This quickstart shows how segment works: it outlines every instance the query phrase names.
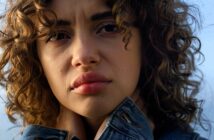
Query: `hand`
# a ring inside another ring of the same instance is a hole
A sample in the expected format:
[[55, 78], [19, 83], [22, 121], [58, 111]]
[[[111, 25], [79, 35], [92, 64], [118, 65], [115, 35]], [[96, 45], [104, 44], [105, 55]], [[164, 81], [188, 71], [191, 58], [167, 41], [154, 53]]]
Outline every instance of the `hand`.
[[69, 137], [74, 136], [74, 135], [78, 137], [81, 140], [86, 140], [86, 135], [84, 125], [80, 115], [79, 115], [72, 111], [61, 105], [60, 107], [60, 111], [59, 115], [57, 119], [57, 122], [55, 127], [58, 129], [60, 129], [65, 130], [69, 132]]

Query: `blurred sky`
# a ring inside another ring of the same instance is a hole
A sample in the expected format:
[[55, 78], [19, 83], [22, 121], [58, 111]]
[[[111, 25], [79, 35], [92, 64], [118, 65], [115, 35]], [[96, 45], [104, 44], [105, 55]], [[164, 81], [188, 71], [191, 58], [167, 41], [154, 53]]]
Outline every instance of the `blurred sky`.
[[[214, 49], [213, 44], [214, 46], [214, 0], [185, 0], [189, 3], [198, 5], [200, 9], [201, 13], [202, 23], [202, 27], [201, 31], [197, 31], [197, 33], [202, 42], [202, 51], [205, 56], [205, 60], [204, 63], [199, 66], [202, 71], [203, 71], [204, 75], [204, 81], [202, 84], [201, 88], [201, 92], [198, 98], [203, 99], [205, 99], [204, 106], [204, 113], [206, 117], [210, 120], [212, 125], [213, 125], [213, 129], [209, 138], [210, 140], [214, 140], [214, 100], [214, 83], [213, 85], [214, 79]], [[9, 122], [4, 112], [4, 104], [3, 100], [0, 99], [0, 140], [11, 140], [13, 136], [16, 140], [17, 139], [17, 135], [19, 132], [17, 128], [12, 128], [15, 126], [10, 123]], [[208, 137], [207, 133], [200, 129], [198, 129], [199, 133], [203, 136]], [[0, 12], [1, 14], [4, 7], [3, 4], [4, 0], [0, 0]], [[4, 98], [4, 92], [1, 88], [0, 91], [0, 96]]]

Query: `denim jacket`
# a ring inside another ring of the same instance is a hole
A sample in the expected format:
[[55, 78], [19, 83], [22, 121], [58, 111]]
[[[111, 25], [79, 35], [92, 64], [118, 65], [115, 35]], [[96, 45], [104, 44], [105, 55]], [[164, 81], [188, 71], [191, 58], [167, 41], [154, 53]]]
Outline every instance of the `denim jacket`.
[[[147, 119], [140, 109], [135, 104], [130, 98], [126, 98], [112, 113], [109, 117], [108, 119], [105, 127], [99, 138], [99, 140], [153, 140], [153, 134], [152, 130], [149, 125]], [[46, 127], [38, 125], [29, 125], [25, 130], [21, 139], [22, 140], [68, 140], [68, 132], [61, 130]], [[207, 140], [203, 138], [201, 138], [197, 133], [191, 132], [193, 133], [186, 133], [178, 129], [167, 134], [160, 138], [160, 140]], [[71, 140], [78, 140], [78, 138], [72, 136]]]

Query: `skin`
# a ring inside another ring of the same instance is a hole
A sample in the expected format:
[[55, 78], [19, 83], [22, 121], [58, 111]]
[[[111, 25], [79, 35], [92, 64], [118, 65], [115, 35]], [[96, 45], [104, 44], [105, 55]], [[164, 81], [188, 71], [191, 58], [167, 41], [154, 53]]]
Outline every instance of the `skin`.
[[[89, 136], [93, 138], [105, 119], [121, 101], [128, 96], [133, 96], [137, 89], [136, 88], [140, 72], [141, 62], [140, 48], [141, 44], [139, 32], [136, 28], [131, 28], [132, 36], [126, 50], [124, 42], [122, 41], [123, 35], [116, 26], [114, 18], [111, 16], [102, 16], [99, 18], [91, 19], [94, 15], [112, 11], [105, 5], [104, 1], [98, 0], [53, 0], [53, 2], [50, 6], [56, 14], [59, 20], [66, 21], [66, 25], [56, 27], [55, 32], [46, 37], [38, 39], [37, 44], [38, 55], [42, 65], [45, 74], [53, 93], [59, 102], [60, 104], [60, 112], [56, 126], [58, 128], [66, 130], [80, 137], [80, 139], [84, 139]], [[93, 73], [101, 75], [107, 78], [111, 82], [107, 83], [104, 83], [99, 91], [95, 90], [88, 94], [82, 94], [83, 90], [79, 89], [71, 89], [71, 86], [77, 78], [89, 73]]]

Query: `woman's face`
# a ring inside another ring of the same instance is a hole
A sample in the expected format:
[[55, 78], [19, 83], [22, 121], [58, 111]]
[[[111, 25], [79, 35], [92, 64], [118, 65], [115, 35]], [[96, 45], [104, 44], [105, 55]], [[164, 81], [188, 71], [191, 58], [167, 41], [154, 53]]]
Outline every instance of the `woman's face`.
[[68, 109], [86, 117], [96, 118], [99, 117], [103, 117], [112, 111], [125, 97], [130, 96], [135, 92], [139, 76], [141, 64], [140, 48], [141, 44], [139, 33], [136, 28], [131, 28], [132, 36], [126, 49], [123, 41], [122, 40], [123, 36], [115, 25], [115, 20], [111, 14], [111, 10], [105, 4], [103, 0], [54, 0], [51, 4], [51, 8], [57, 15], [57, 25], [54, 32], [47, 37], [41, 38], [37, 41], [38, 47], [38, 54], [46, 77], [53, 93], [61, 105], [65, 106]]

